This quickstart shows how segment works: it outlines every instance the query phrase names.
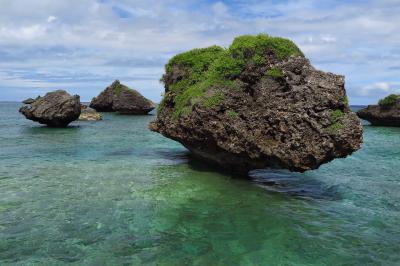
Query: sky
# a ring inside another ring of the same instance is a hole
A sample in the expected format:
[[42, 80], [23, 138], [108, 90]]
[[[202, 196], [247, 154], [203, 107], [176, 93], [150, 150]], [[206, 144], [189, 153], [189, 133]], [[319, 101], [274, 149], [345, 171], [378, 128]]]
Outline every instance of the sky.
[[83, 101], [89, 101], [116, 79], [140, 92], [145, 96], [156, 102], [160, 101], [163, 86], [159, 81], [164, 71], [164, 65], [173, 55], [190, 49], [210, 46], [215, 44], [228, 47], [234, 38], [239, 35], [265, 33], [292, 39], [301, 49], [317, 69], [344, 75], [350, 104], [371, 104], [391, 93], [400, 93], [400, 0], [325, 0], [272, 0], [268, 1], [240, 0], [234, 1], [184, 0], [0, 0], [0, 101], [18, 101], [57, 89], [64, 89], [71, 93], [80, 95]]

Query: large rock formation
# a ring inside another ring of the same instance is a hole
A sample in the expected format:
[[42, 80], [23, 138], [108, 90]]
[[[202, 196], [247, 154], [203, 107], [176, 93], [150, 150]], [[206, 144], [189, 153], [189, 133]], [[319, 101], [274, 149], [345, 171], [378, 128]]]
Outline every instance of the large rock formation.
[[108, 87], [95, 98], [91, 101], [90, 107], [100, 112], [118, 112], [124, 114], [128, 114], [141, 115], [146, 114], [153, 110], [155, 107], [154, 103], [144, 97], [137, 91], [129, 88], [116, 80]]
[[78, 95], [72, 96], [63, 90], [58, 90], [56, 91], [47, 93], [45, 96], [40, 98], [36, 100], [30, 105], [24, 106], [19, 110], [26, 118], [40, 123], [45, 124], [51, 127], [66, 127], [70, 123], [78, 118], [81, 112], [80, 102], [80, 98]]
[[379, 105], [370, 105], [366, 108], [360, 110], [356, 113], [359, 117], [368, 121], [375, 126], [387, 126], [400, 127], [400, 95], [395, 95], [393, 94], [379, 101]]
[[322, 72], [314, 69], [294, 43], [285, 39], [271, 37], [267, 35], [237, 37], [229, 48], [225, 49], [215, 46], [203, 49], [196, 49], [173, 57], [166, 66], [166, 72], [162, 79], [165, 85], [165, 95], [159, 107], [156, 120], [149, 125], [150, 129], [181, 143], [199, 157], [231, 171], [247, 172], [252, 169], [268, 167], [288, 169], [292, 171], [304, 171], [317, 168], [322, 164], [339, 157], [345, 157], [361, 147], [362, 139], [362, 127], [359, 119], [350, 109], [348, 105], [343, 76]]

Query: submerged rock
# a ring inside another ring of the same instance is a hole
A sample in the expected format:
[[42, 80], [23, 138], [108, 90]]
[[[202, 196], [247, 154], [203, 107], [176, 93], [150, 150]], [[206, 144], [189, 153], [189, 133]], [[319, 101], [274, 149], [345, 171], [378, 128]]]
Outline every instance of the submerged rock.
[[400, 95], [392, 94], [381, 100], [380, 100], [378, 105], [370, 105], [366, 108], [360, 110], [356, 113], [359, 117], [368, 121], [375, 126], [387, 126], [400, 127]]
[[361, 147], [362, 139], [362, 128], [359, 118], [349, 109], [344, 83], [344, 77], [314, 69], [294, 43], [287, 39], [271, 37], [267, 35], [237, 37], [228, 49], [215, 46], [203, 49], [195, 49], [172, 58], [166, 66], [166, 72], [162, 79], [165, 85], [165, 95], [159, 107], [156, 120], [150, 123], [149, 128], [181, 143], [199, 157], [234, 172], [246, 173], [250, 170], [264, 167], [282, 168], [301, 172], [317, 168], [322, 164], [339, 157], [345, 157]]
[[102, 120], [102, 116], [98, 112], [91, 108], [87, 108], [89, 107], [85, 105], [81, 105], [81, 113], [79, 117], [79, 120], [82, 121], [97, 121]]
[[155, 107], [154, 103], [144, 97], [137, 91], [129, 88], [116, 80], [108, 87], [95, 98], [94, 98], [90, 104], [90, 107], [100, 112], [118, 112], [124, 114], [128, 114], [141, 115], [146, 114], [153, 110]]
[[23, 114], [27, 119], [35, 121], [53, 127], [66, 127], [70, 123], [78, 118], [81, 112], [80, 101], [80, 97], [77, 95], [72, 96], [63, 90], [58, 90], [56, 91], [47, 93], [44, 97], [42, 97], [35, 101], [30, 105], [20, 108], [19, 112]]

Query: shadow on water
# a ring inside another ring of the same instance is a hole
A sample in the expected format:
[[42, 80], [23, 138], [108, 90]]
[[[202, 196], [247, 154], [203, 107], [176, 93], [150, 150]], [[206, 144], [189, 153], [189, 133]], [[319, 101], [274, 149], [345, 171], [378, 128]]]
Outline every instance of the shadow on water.
[[44, 125], [42, 126], [30, 126], [24, 127], [21, 129], [22, 133], [27, 134], [51, 134], [68, 133], [72, 133], [79, 132], [80, 128], [80, 126], [78, 125], [71, 125], [67, 127], [63, 128], [49, 127]]
[[142, 157], [147, 158], [151, 158], [160, 157], [163, 159], [174, 161], [177, 161], [181, 163], [186, 163], [188, 159], [190, 152], [185, 149], [181, 148], [154, 148], [150, 149], [142, 150], [139, 155]]
[[[63, 151], [76, 149], [77, 150], [82, 141], [82, 134], [80, 126], [72, 126], [65, 128], [54, 128], [43, 126], [37, 126], [35, 127], [24, 127], [20, 129], [19, 133], [20, 137], [18, 138], [22, 141], [25, 141], [29, 144], [35, 149], [31, 151], [37, 153], [37, 155], [51, 151], [52, 151], [52, 154], [59, 155], [61, 150]], [[41, 143], [45, 145], [37, 145], [37, 143]], [[44, 151], [41, 149], [47, 147]]]
[[252, 181], [259, 186], [269, 191], [277, 193], [281, 193], [292, 196], [302, 198], [333, 200], [340, 200], [343, 198], [341, 194], [338, 186], [331, 186], [316, 178], [310, 176], [305, 173], [297, 173], [286, 170], [272, 169], [261, 169], [252, 171], [249, 174]]
[[157, 154], [162, 156], [166, 159], [174, 160], [179, 164], [187, 164], [190, 169], [200, 172], [213, 172], [233, 179], [242, 180], [246, 180], [272, 193], [279, 193], [298, 198], [309, 199], [340, 200], [343, 198], [338, 186], [331, 186], [305, 173], [297, 173], [286, 170], [274, 169], [266, 169], [254, 170], [245, 176], [240, 174], [236, 175], [212, 164], [207, 163], [193, 155], [188, 151], [173, 151], [165, 149], [157, 151]]

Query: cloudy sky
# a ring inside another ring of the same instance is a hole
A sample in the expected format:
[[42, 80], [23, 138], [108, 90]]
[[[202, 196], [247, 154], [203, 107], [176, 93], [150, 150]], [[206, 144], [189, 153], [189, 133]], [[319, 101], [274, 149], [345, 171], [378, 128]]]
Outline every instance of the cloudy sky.
[[294, 40], [318, 69], [346, 75], [346, 86], [351, 104], [369, 104], [390, 93], [400, 93], [400, 0], [351, 0], [347, 1], [293, 0], [280, 1], [276, 0], [263, 1], [249, 0], [226, 1], [192, 0], [0, 0], [0, 100], [7, 101], [20, 100], [60, 88], [79, 94], [83, 100], [90, 100], [115, 79], [135, 88], [148, 98], [158, 102], [163, 88], [159, 82], [165, 62], [174, 54], [197, 47], [206, 47], [214, 44], [228, 46], [236, 35], [266, 33], [275, 36], [282, 36]]

